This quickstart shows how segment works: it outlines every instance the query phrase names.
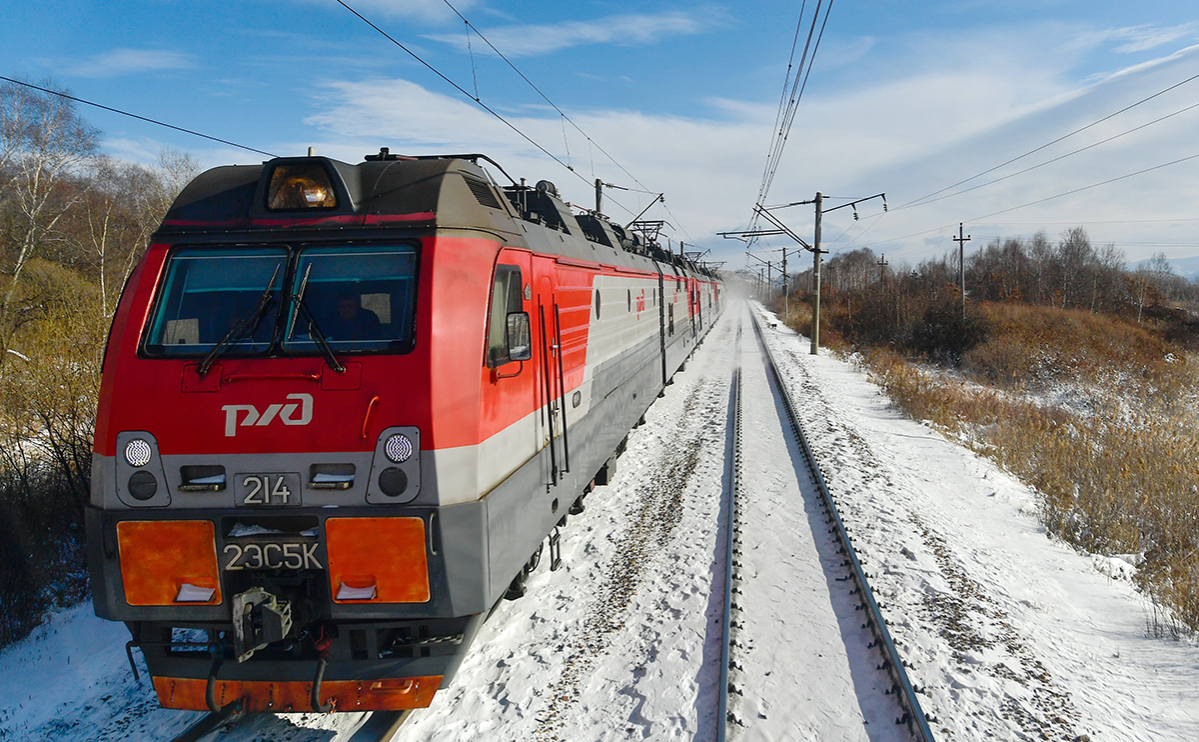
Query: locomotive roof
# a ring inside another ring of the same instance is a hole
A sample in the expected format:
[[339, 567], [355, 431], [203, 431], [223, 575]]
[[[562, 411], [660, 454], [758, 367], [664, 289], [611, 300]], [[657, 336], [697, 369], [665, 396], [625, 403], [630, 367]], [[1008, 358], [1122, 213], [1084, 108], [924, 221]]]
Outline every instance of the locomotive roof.
[[[274, 229], [293, 225], [305, 228], [400, 224], [411, 227], [472, 226], [512, 232], [511, 215], [483, 169], [467, 155], [430, 158], [382, 158], [351, 164], [324, 157], [279, 158], [256, 165], [223, 166], [206, 171], [189, 183], [175, 200], [165, 218], [160, 232], [269, 228]], [[324, 173], [335, 195], [335, 206], [270, 208], [268, 203], [273, 177], [283, 167], [295, 172]]]
[[[646, 245], [620, 227], [590, 216], [577, 219], [555, 193], [539, 188], [512, 186], [500, 192], [477, 161], [490, 159], [478, 154], [413, 157], [395, 156], [384, 150], [355, 165], [324, 157], [278, 158], [255, 165], [220, 166], [202, 173], [187, 185], [173, 203], [156, 235], [165, 238], [187, 235], [266, 232], [340, 230], [349, 227], [402, 228], [424, 230], [447, 228], [482, 230], [518, 238], [521, 222], [532, 219], [553, 229], [558, 222], [563, 230], [597, 239], [595, 232], [606, 234], [597, 241], [702, 274], [714, 275], [703, 267], [654, 245]], [[270, 208], [281, 174], [314, 175], [332, 190], [331, 206], [320, 200], [315, 207], [291, 204]]]

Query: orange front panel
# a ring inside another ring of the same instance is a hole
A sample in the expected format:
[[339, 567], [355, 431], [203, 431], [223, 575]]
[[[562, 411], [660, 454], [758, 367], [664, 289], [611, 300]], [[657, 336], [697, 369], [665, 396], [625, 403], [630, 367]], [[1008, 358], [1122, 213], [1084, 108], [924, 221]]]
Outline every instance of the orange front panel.
[[117, 530], [121, 570], [126, 600], [131, 605], [174, 605], [184, 583], [200, 588], [216, 590], [207, 602], [192, 601], [184, 604], [216, 605], [222, 601], [214, 536], [214, 526], [210, 520], [195, 521], [122, 521], [117, 524]]
[[[442, 676], [371, 680], [326, 681], [321, 684], [321, 703], [333, 701], [335, 711], [402, 710], [428, 707], [442, 681]], [[217, 681], [214, 688], [215, 701], [222, 706], [240, 700], [244, 712], [309, 712], [312, 682]], [[207, 710], [205, 679], [154, 677], [153, 682], [162, 708]]]
[[[425, 524], [422, 518], [399, 517], [395, 518], [329, 518], [325, 525], [331, 591], [336, 603], [407, 603], [428, 602], [430, 593], [425, 545]], [[370, 598], [337, 600], [337, 596], [343, 585], [356, 590], [365, 590], [375, 586], [374, 596]]]

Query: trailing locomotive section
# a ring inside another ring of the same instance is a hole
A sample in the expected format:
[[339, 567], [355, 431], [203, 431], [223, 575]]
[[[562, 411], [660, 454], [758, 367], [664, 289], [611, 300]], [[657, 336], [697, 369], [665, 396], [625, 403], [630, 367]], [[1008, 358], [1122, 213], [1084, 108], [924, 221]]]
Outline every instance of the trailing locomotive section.
[[[729, 528], [745, 528], [747, 536], [730, 533], [730, 642], [729, 677], [720, 690], [733, 693], [725, 719], [730, 731], [760, 726], [764, 734], [805, 729], [823, 737], [933, 740], [931, 732], [848, 535], [806, 441], [792, 403], [780, 382], [773, 360], [756, 320], [750, 320], [758, 340], [741, 349], [737, 385], [755, 391], [735, 400], [738, 444], [732, 455], [737, 469], [731, 477]], [[754, 643], [770, 636], [770, 621], [785, 625], [775, 643], [761, 649]], [[779, 666], [778, 658], [805, 658], [803, 668]], [[742, 417], [754, 436], [742, 446], [740, 429]], [[803, 468], [810, 473], [810, 483], [799, 475], [798, 492], [793, 478]], [[808, 636], [796, 637], [797, 623]], [[789, 457], [792, 469], [779, 465]]]

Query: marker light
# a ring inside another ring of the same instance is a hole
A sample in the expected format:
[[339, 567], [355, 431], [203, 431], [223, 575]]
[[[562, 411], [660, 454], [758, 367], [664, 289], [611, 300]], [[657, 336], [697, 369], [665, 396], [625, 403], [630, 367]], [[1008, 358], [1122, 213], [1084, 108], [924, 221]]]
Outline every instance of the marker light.
[[318, 161], [300, 164], [288, 165], [278, 165], [272, 173], [268, 191], [268, 208], [274, 210], [297, 210], [315, 208], [331, 208], [337, 206], [337, 198], [327, 172]]
[[146, 440], [139, 438], [134, 438], [127, 443], [125, 447], [124, 454], [126, 460], [129, 465], [136, 468], [140, 468], [146, 466], [150, 461], [152, 457], [152, 450], [150, 445]]
[[409, 438], [402, 434], [397, 433], [389, 437], [385, 443], [385, 454], [389, 460], [395, 463], [402, 463], [408, 460], [413, 452], [413, 446]]
[[408, 483], [408, 478], [404, 471], [397, 467], [388, 467], [381, 472], [379, 478], [379, 489], [386, 495], [390, 497], [398, 497], [404, 494], [407, 489]]

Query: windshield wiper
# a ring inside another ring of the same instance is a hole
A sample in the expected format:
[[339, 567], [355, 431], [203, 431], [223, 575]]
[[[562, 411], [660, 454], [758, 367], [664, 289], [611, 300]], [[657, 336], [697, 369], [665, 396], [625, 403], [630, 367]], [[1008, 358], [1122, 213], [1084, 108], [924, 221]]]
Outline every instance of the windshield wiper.
[[274, 271], [254, 310], [239, 321], [229, 331], [208, 353], [203, 359], [197, 368], [197, 373], [201, 376], [206, 375], [214, 361], [233, 340], [241, 339], [247, 332], [256, 332], [262, 318], [275, 300], [272, 294], [274, 284], [282, 265], [278, 264]]
[[291, 296], [292, 304], [291, 314], [288, 325], [288, 334], [285, 342], [290, 339], [294, 332], [297, 316], [301, 311], [309, 325], [309, 333], [322, 352], [329, 367], [337, 373], [344, 373], [346, 369], [336, 358], [327, 340], [321, 331], [318, 324], [304, 301], [304, 297], [312, 267], [310, 262], [306, 269], [298, 291]]

